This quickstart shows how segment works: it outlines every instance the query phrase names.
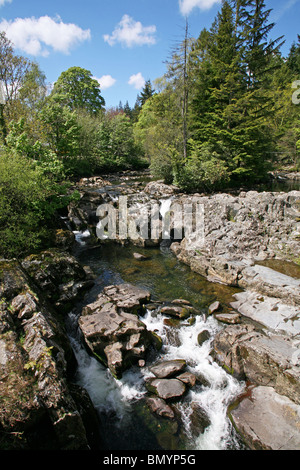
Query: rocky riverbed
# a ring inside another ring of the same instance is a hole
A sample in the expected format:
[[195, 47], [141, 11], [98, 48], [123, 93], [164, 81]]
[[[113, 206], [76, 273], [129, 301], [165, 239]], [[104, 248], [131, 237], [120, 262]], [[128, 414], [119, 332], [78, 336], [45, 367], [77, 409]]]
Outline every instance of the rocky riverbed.
[[[213, 316], [221, 326], [212, 343], [211, 357], [232, 376], [246, 385], [244, 391], [228, 409], [230, 418], [249, 449], [300, 449], [300, 277], [296, 262], [300, 257], [300, 192], [277, 193], [249, 191], [236, 194], [182, 195], [176, 187], [157, 182], [145, 184], [137, 180], [124, 184], [121, 179], [117, 185], [100, 178], [82, 180], [77, 187], [81, 195], [80, 202], [70, 205], [67, 221], [69, 230], [58, 232], [58, 248], [28, 257], [21, 262], [4, 260], [0, 262], [1, 298], [0, 346], [1, 398], [0, 430], [2, 448], [21, 448], [89, 449], [101, 446], [99, 431], [99, 418], [86, 391], [73, 383], [72, 374], [76, 368], [76, 362], [65, 328], [65, 316], [93, 285], [94, 277], [89, 269], [80, 265], [70, 253], [74, 242], [72, 230], [77, 238], [87, 237], [87, 249], [107, 242], [97, 240], [96, 227], [99, 222], [97, 210], [100, 205], [109, 204], [118, 212], [118, 199], [121, 194], [128, 198], [130, 219], [134, 220], [142, 214], [149, 214], [154, 205], [164, 205], [164, 213], [160, 215], [158, 222], [168, 215], [171, 240], [165, 241], [161, 230], [156, 238], [137, 236], [134, 240], [115, 237], [115, 242], [124, 245], [133, 244], [137, 247], [149, 247], [167, 243], [177, 259], [211, 282], [236, 287], [237, 291], [232, 302], [224, 307], [221, 297], [205, 314], [206, 318]], [[173, 299], [172, 303], [151, 301], [151, 292], [141, 290], [131, 285], [113, 285], [105, 288], [94, 301], [83, 308], [79, 324], [87, 350], [117, 377], [134, 365], [143, 368], [152, 349], [157, 350], [161, 347], [161, 338], [147, 327], [143, 320], [144, 309], [155, 309], [175, 321], [193, 321], [202, 313], [184, 299]], [[174, 417], [173, 400], [178, 401], [200, 378], [188, 371], [184, 362], [160, 361], [153, 368], [147, 381], [148, 405], [154, 413], [172, 421]], [[204, 208], [204, 226], [200, 228], [205, 243], [191, 245], [188, 234], [182, 231], [182, 236], [174, 240], [174, 235], [184, 229], [182, 221], [170, 211], [171, 203], [181, 207], [192, 202]], [[204, 412], [199, 412], [202, 429], [203, 433], [210, 422]], [[142, 256], [136, 252], [136, 262], [144, 263]], [[205, 340], [205, 331], [200, 342]]]

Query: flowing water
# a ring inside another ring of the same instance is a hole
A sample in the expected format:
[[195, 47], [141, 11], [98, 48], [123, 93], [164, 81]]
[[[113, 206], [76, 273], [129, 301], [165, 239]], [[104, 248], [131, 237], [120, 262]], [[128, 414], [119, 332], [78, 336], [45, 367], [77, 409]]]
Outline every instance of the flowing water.
[[[99, 415], [102, 439], [98, 448], [108, 450], [222, 450], [245, 448], [236, 435], [227, 414], [228, 406], [244, 391], [244, 384], [237, 381], [225, 372], [211, 357], [213, 337], [223, 326], [212, 316], [206, 317], [207, 309], [212, 302], [219, 300], [224, 311], [228, 308], [236, 289], [208, 282], [203, 278], [178, 261], [167, 246], [158, 248], [143, 249], [130, 246], [124, 247], [114, 244], [106, 244], [92, 250], [89, 246], [89, 230], [82, 232], [75, 232], [77, 244], [75, 255], [83, 265], [90, 266], [96, 275], [95, 285], [73, 312], [68, 316], [68, 331], [78, 363], [76, 381], [87, 390]], [[166, 317], [156, 311], [148, 311], [142, 319], [148, 329], [157, 333], [163, 339], [163, 346], [160, 352], [149, 356], [144, 368], [133, 367], [123, 374], [121, 381], [113, 378], [109, 371], [86, 351], [78, 328], [78, 318], [83, 306], [94, 301], [105, 286], [125, 282], [150, 290], [153, 301], [170, 301], [180, 298], [190, 301], [200, 312], [192, 321], [166, 321]], [[151, 375], [148, 367], [160, 359], [185, 359], [189, 370], [197, 376], [199, 380], [180, 402], [172, 405], [175, 411], [175, 420], [161, 418], [150, 412], [145, 400], [147, 393], [144, 380]], [[273, 182], [273, 188], [261, 188], [261, 190], [286, 191], [299, 188], [299, 181], [289, 182], [284, 181], [280, 183]], [[113, 201], [117, 200], [119, 192], [117, 186], [125, 181], [115, 179], [112, 186], [105, 188]], [[126, 177], [127, 184], [135, 186], [149, 181], [148, 177], [144, 178], [134, 178]], [[198, 342], [198, 334], [207, 329], [211, 337], [200, 346]], [[149, 258], [144, 261], [136, 260], [132, 254], [137, 251]], [[168, 210], [170, 200], [163, 200], [161, 204], [161, 214]]]
[[[76, 255], [80, 262], [91, 267], [97, 276], [94, 287], [87, 295], [81, 305], [69, 315], [69, 330], [72, 343], [78, 362], [76, 381], [87, 390], [100, 416], [103, 437], [102, 448], [112, 450], [214, 450], [239, 449], [241, 445], [227, 416], [228, 405], [243, 391], [244, 384], [238, 382], [225, 372], [211, 357], [212, 343], [214, 336], [223, 326], [210, 315], [206, 320], [207, 306], [218, 299], [226, 310], [236, 289], [208, 282], [203, 278], [178, 261], [167, 247], [146, 249], [110, 244], [91, 250], [85, 249], [86, 232], [82, 239], [77, 235], [79, 243]], [[164, 322], [166, 318], [155, 310], [149, 311], [141, 318], [149, 330], [156, 332], [163, 339], [163, 349], [149, 357], [145, 368], [134, 367], [125, 373], [121, 380], [116, 380], [105, 367], [89, 355], [82, 344], [77, 324], [82, 305], [93, 302], [105, 285], [127, 282], [151, 290], [152, 301], [171, 301], [177, 298], [183, 298], [191, 302], [200, 312], [191, 324], [187, 321]], [[176, 413], [176, 419], [172, 421], [165, 418], [161, 418], [151, 413], [145, 401], [147, 394], [145, 379], [150, 376], [149, 365], [161, 359], [185, 359], [188, 365], [188, 369], [201, 379], [197, 385], [191, 389], [181, 402], [173, 405]], [[200, 346], [198, 342], [198, 335], [204, 330], [210, 331], [210, 339]], [[132, 254], [137, 251], [149, 257], [146, 261], [136, 260]], [[201, 422], [203, 413], [210, 423], [203, 433]]]

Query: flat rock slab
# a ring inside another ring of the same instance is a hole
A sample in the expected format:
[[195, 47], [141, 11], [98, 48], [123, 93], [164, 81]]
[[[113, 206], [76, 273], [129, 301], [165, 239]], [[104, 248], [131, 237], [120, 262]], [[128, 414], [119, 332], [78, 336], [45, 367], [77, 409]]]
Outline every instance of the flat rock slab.
[[161, 362], [158, 364], [151, 367], [150, 366], [150, 371], [158, 378], [169, 378], [174, 376], [181, 372], [186, 366], [186, 361], [182, 359], [176, 359], [178, 360], [165, 361]]
[[277, 298], [265, 296], [256, 292], [246, 291], [234, 295], [236, 302], [231, 303], [232, 307], [243, 315], [252, 319], [275, 331], [281, 331], [288, 334], [295, 335], [300, 334], [300, 307], [289, 305]]
[[286, 397], [276, 393], [272, 387], [266, 387], [260, 386], [253, 389], [250, 397], [243, 399], [236, 409], [231, 412], [232, 419], [236, 427], [246, 440], [249, 447], [253, 450], [300, 450], [300, 407]]
[[239, 282], [239, 286], [246, 289], [254, 290], [262, 294], [268, 295], [271, 297], [277, 297], [285, 300], [285, 303], [290, 304], [299, 305], [300, 301], [300, 280], [286, 275], [267, 267], [259, 265], [245, 267], [242, 272], [242, 276]]
[[142, 305], [148, 303], [152, 294], [146, 290], [130, 284], [119, 284], [121, 285], [109, 286], [104, 289], [104, 294], [111, 298], [118, 308], [135, 313]]
[[183, 396], [186, 390], [186, 388], [183, 382], [175, 378], [173, 379], [160, 379], [156, 378], [154, 379], [150, 379], [147, 385], [149, 390], [157, 395], [161, 398], [165, 400], [171, 399], [175, 399], [179, 398]]

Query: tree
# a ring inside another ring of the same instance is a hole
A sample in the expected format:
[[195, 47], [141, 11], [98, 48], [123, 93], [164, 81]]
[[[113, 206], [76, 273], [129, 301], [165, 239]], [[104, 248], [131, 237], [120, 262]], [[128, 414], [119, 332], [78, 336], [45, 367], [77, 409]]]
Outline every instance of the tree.
[[131, 116], [135, 122], [137, 121], [142, 108], [148, 99], [150, 99], [155, 93], [155, 92], [154, 88], [153, 88], [150, 80], [147, 80], [141, 92], [137, 97], [135, 105], [132, 111], [131, 112]]
[[0, 117], [1, 133], [4, 141], [7, 133], [7, 125], [10, 120], [15, 117], [14, 108], [14, 104], [18, 97], [18, 94], [23, 84], [26, 75], [30, 67], [30, 61], [23, 57], [15, 54], [12, 43], [9, 41], [4, 32], [0, 32], [0, 80], [2, 92], [2, 102], [0, 105]]
[[72, 67], [62, 73], [55, 84], [50, 99], [57, 100], [66, 106], [72, 111], [83, 109], [92, 115], [97, 115], [103, 111], [105, 105], [105, 101], [101, 95], [100, 85], [97, 80], [93, 78], [91, 72], [80, 67]]
[[79, 152], [79, 126], [76, 111], [71, 111], [69, 107], [65, 106], [57, 100], [51, 100], [50, 98], [43, 108], [40, 114], [42, 122], [44, 123], [44, 133], [46, 142], [57, 155], [62, 158], [77, 156]]
[[287, 59], [287, 65], [289, 69], [290, 69], [294, 76], [299, 78], [300, 74], [300, 35], [298, 35], [298, 42], [296, 43], [294, 42], [291, 47]]

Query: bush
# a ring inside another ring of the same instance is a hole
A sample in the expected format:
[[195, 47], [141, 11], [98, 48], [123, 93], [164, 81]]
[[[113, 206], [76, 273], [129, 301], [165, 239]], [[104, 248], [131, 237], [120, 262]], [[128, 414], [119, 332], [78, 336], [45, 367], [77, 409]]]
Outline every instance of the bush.
[[7, 257], [19, 257], [50, 242], [51, 234], [51, 228], [56, 211], [66, 205], [70, 199], [66, 194], [66, 185], [56, 182], [51, 176], [46, 174], [49, 166], [44, 167], [37, 162], [11, 151], [3, 151], [0, 155], [0, 229], [1, 233], [0, 242], [0, 256]]

